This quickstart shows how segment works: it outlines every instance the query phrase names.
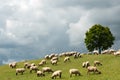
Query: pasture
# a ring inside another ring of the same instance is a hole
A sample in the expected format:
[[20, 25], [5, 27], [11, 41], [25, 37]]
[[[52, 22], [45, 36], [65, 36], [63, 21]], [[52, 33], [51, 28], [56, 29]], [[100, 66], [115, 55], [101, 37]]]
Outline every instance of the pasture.
[[[40, 66], [39, 69], [41, 70], [42, 67], [47, 66], [51, 67], [54, 71], [57, 70], [62, 70], [62, 75], [61, 79], [57, 77], [56, 80], [120, 80], [120, 56], [116, 56], [109, 54], [105, 54], [103, 55], [83, 55], [82, 58], [74, 59], [72, 55], [70, 58], [70, 63], [69, 61], [65, 63], [63, 62], [64, 58], [65, 57], [60, 57], [57, 65], [52, 65], [50, 62], [50, 60], [47, 60], [47, 62], [44, 66]], [[1, 66], [0, 67], [0, 80], [52, 80], [51, 77], [52, 73], [45, 73], [45, 76], [43, 77], [37, 77], [36, 73], [32, 72], [33, 73], [28, 72], [31, 70], [27, 69], [26, 70], [23, 75], [19, 74], [16, 77], [15, 73], [15, 69], [10, 68], [8, 65], [3, 65]], [[89, 61], [91, 66], [92, 65], [93, 65], [94, 60], [98, 60], [104, 65], [100, 66], [97, 66], [97, 68], [103, 73], [101, 74], [95, 74], [93, 73], [87, 74], [87, 69], [82, 67], [82, 62], [87, 61]], [[72, 68], [76, 68], [80, 70], [81, 76], [77, 76], [73, 75], [74, 76], [70, 77], [69, 70], [70, 69]], [[38, 63], [43, 59], [38, 59], [36, 60], [30, 60], [27, 62], [34, 63], [37, 65], [38, 65]], [[23, 67], [24, 63], [25, 62], [18, 62], [18, 64], [17, 68], [22, 67]]]

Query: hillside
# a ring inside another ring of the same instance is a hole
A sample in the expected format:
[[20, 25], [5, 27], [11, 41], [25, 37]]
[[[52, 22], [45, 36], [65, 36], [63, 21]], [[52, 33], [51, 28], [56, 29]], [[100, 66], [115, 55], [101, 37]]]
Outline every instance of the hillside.
[[[120, 58], [119, 56], [107, 55], [83, 55], [83, 57], [82, 58], [74, 59], [71, 55], [71, 58], [70, 56], [71, 62], [68, 62], [64, 63], [63, 61], [64, 57], [59, 58], [59, 61], [57, 65], [51, 65], [49, 60], [47, 60], [47, 64], [43, 66], [49, 66], [54, 70], [56, 70], [61, 69], [63, 73], [62, 72], [62, 77], [61, 79], [57, 78], [56, 80], [119, 80], [120, 78]], [[29, 72], [28, 68], [25, 73], [23, 74], [25, 75], [20, 75], [20, 74], [16, 76], [15, 73], [15, 69], [10, 69], [8, 65], [3, 65], [1, 66], [0, 67], [0, 80], [53, 80], [50, 78], [51, 74], [52, 73], [45, 73], [45, 77], [38, 77], [37, 78], [36, 73], [32, 72], [34, 73], [29, 73]], [[87, 76], [87, 72], [86, 68], [82, 68], [82, 62], [87, 61], [89, 61], [92, 66], [94, 60], [98, 60], [102, 62], [103, 65], [101, 66], [97, 66], [97, 68], [103, 73], [101, 74], [97, 74], [91, 73], [88, 75]], [[69, 71], [70, 68], [76, 68], [80, 70], [78, 71], [80, 71], [82, 75], [80, 76], [74, 76], [74, 75], [71, 77], [70, 78]], [[42, 60], [40, 59], [38, 60], [31, 60], [28, 62], [33, 62], [37, 64]], [[25, 62], [19, 62], [17, 67], [23, 67], [23, 63]], [[39, 69], [43, 68], [40, 65]]]

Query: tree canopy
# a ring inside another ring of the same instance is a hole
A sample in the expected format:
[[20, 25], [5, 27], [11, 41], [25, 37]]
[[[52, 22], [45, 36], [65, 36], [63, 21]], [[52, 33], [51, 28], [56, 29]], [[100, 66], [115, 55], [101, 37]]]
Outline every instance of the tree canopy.
[[111, 47], [114, 43], [115, 38], [112, 34], [109, 28], [107, 27], [105, 27], [99, 24], [97, 24], [93, 25], [85, 34], [85, 38], [84, 41], [88, 50], [91, 51], [96, 50], [100, 51], [98, 52], [101, 53], [101, 50], [105, 50]]

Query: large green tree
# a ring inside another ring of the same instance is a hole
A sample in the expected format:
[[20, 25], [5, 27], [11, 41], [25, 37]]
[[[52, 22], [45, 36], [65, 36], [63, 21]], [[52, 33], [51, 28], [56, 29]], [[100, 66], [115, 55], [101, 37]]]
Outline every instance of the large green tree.
[[93, 25], [85, 34], [85, 38], [84, 41], [88, 50], [91, 51], [98, 50], [101, 55], [101, 51], [109, 48], [114, 44], [115, 37], [113, 36], [109, 28], [107, 27], [105, 27], [99, 24], [97, 24]]

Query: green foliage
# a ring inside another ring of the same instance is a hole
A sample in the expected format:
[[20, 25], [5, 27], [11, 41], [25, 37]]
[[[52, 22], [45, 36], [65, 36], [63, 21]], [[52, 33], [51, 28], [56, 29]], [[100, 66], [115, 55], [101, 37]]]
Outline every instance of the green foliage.
[[95, 50], [95, 49], [100, 51], [101, 54], [101, 50], [104, 50], [109, 48], [115, 43], [113, 43], [115, 39], [115, 38], [112, 34], [109, 28], [107, 27], [105, 27], [99, 24], [96, 24], [92, 26], [89, 30], [90, 31], [87, 31], [85, 35], [86, 35], [84, 43], [85, 41], [86, 45], [86, 46], [89, 51], [91, 51]]
[[[63, 61], [64, 57], [60, 58], [58, 64], [59, 65], [54, 65], [54, 66], [50, 64], [50, 60], [47, 60], [47, 64], [45, 65], [44, 66], [45, 66], [49, 66], [54, 70], [56, 70], [61, 69], [63, 73], [62, 72], [62, 77], [61, 79], [57, 78], [56, 80], [119, 80], [120, 78], [120, 66], [119, 62], [120, 58], [119, 56], [107, 55], [83, 55], [83, 58], [73, 59], [75, 58], [71, 57], [70, 56], [71, 62], [68, 62], [64, 63]], [[8, 65], [2, 65], [4, 66], [0, 66], [0, 80], [53, 80], [49, 77], [51, 77], [51, 73], [45, 73], [45, 77], [38, 77], [37, 78], [36, 73], [32, 72], [34, 73], [29, 73], [29, 69], [27, 69], [25, 73], [23, 75], [19, 74], [16, 77], [15, 73], [15, 69], [10, 69]], [[100, 66], [97, 66], [97, 67], [102, 73], [103, 74], [98, 74], [90, 73], [88, 76], [87, 74], [87, 70], [86, 68], [82, 68], [82, 62], [87, 61], [89, 61], [92, 66], [94, 61], [94, 60], [98, 60], [104, 65]], [[71, 77], [70, 78], [69, 71], [70, 68], [78, 68], [81, 73], [81, 76], [74, 76], [74, 75]], [[28, 62], [33, 62], [37, 64], [42, 60], [40, 59], [38, 60], [31, 60]], [[23, 63], [25, 62], [19, 62], [17, 67], [23, 67]], [[40, 71], [41, 69], [43, 67], [42, 65], [42, 67], [40, 67], [39, 66]]]

